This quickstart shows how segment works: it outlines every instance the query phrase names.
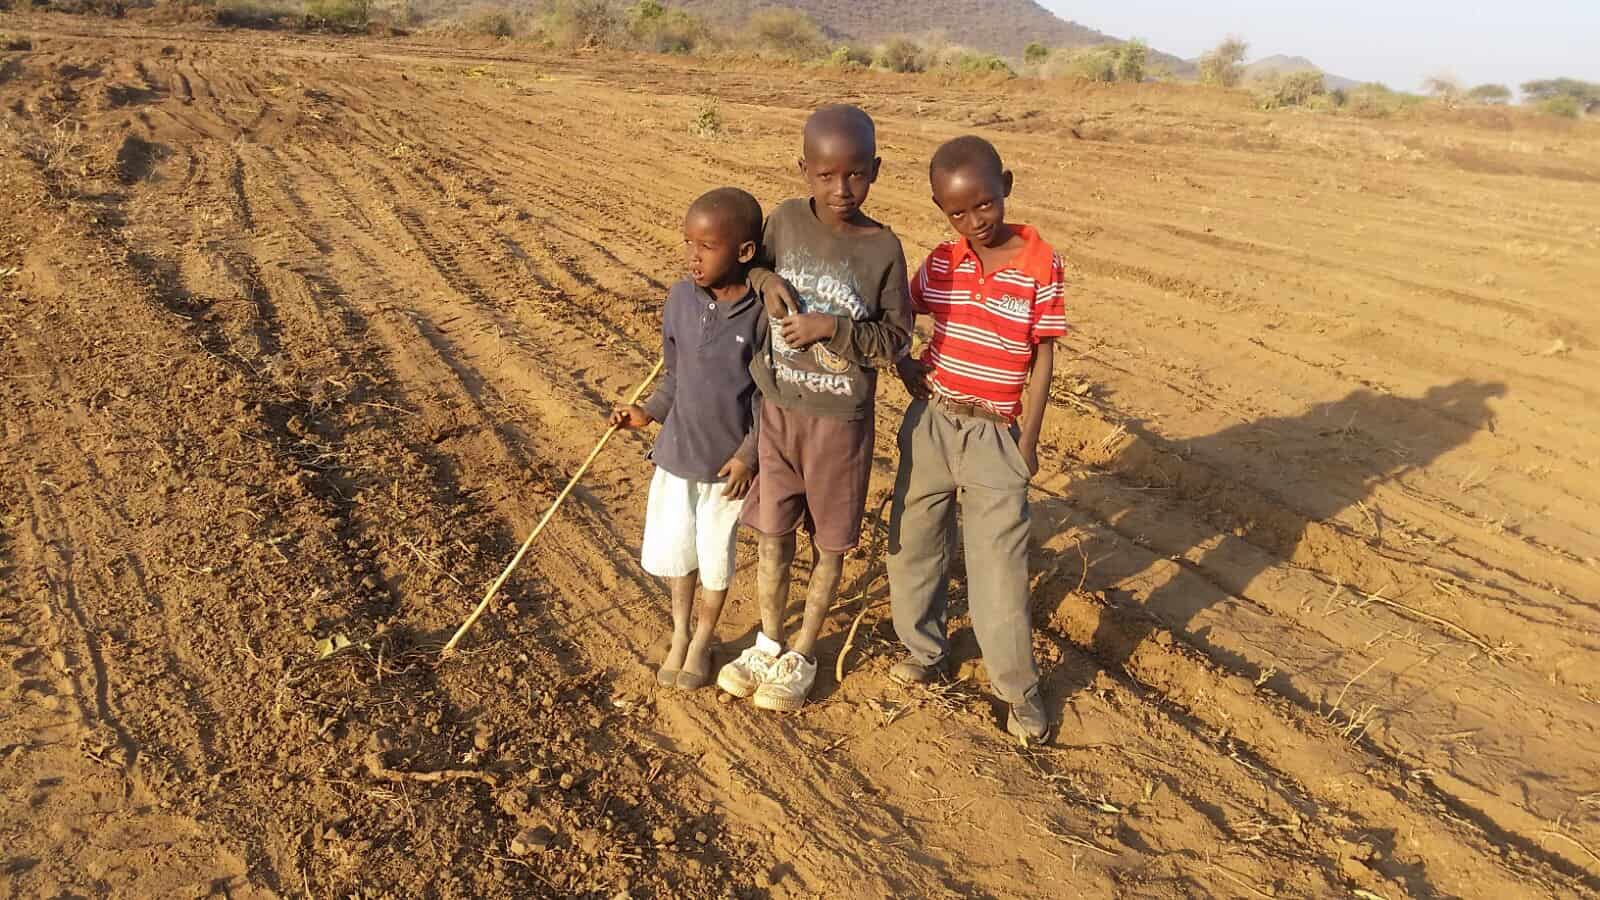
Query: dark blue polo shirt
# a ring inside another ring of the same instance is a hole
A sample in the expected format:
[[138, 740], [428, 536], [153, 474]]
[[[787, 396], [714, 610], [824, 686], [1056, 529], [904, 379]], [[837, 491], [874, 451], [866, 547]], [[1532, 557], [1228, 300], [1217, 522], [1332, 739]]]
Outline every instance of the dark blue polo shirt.
[[718, 472], [735, 453], [753, 470], [756, 466], [757, 389], [748, 366], [769, 338], [766, 311], [752, 290], [736, 301], [721, 302], [686, 278], [672, 287], [663, 309], [663, 374], [654, 393], [641, 405], [662, 427], [651, 455], [656, 465], [677, 477], [704, 482], [718, 481]]

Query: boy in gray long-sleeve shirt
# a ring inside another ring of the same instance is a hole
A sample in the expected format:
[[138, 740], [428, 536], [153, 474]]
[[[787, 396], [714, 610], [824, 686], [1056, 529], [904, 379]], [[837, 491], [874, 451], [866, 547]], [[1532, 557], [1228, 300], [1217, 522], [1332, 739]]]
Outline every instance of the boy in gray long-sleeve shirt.
[[[610, 420], [621, 428], [640, 428], [652, 422], [664, 423], [651, 454], [657, 467], [650, 489], [640, 561], [647, 572], [668, 579], [672, 594], [673, 634], [671, 646], [656, 675], [659, 685], [695, 689], [709, 681], [712, 644], [733, 569], [736, 529], [743, 504], [757, 468], [755, 403], [757, 390], [748, 368], [768, 339], [767, 313], [747, 283], [747, 271], [756, 254], [761, 230], [761, 209], [753, 197], [741, 190], [723, 187], [697, 199], [684, 218], [685, 253], [690, 277], [672, 287], [663, 310], [664, 377], [644, 404], [616, 408]], [[702, 588], [698, 610], [694, 609], [696, 574]], [[690, 612], [698, 613], [691, 632]]]
[[[758, 456], [761, 473], [744, 507], [742, 521], [760, 535], [757, 595], [763, 624], [755, 645], [720, 671], [717, 684], [726, 691], [772, 711], [802, 707], [814, 683], [817, 665], [813, 652], [820, 629], [837, 593], [844, 555], [858, 543], [872, 458], [877, 368], [892, 364], [908, 344], [911, 319], [904, 254], [892, 230], [866, 216], [861, 210], [879, 170], [873, 121], [859, 107], [836, 105], [819, 108], [805, 123], [802, 169], [812, 196], [783, 203], [770, 215], [763, 233], [763, 259], [793, 290], [784, 289], [775, 278], [764, 295], [781, 296], [790, 309], [769, 308], [771, 339], [751, 367], [762, 396]], [[816, 551], [802, 624], [785, 651], [783, 642], [796, 530], [806, 523]]]

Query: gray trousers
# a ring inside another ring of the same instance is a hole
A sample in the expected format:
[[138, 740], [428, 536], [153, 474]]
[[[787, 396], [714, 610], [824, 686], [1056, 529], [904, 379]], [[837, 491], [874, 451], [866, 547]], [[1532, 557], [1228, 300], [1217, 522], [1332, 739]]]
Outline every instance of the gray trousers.
[[1019, 702], [1040, 680], [1032, 651], [1027, 554], [1029, 534], [1028, 472], [1012, 429], [982, 418], [955, 415], [928, 401], [913, 401], [897, 434], [900, 459], [891, 511], [888, 568], [894, 624], [898, 635], [916, 661], [928, 665], [943, 662], [949, 648], [947, 636], [948, 566], [960, 502], [971, 620], [995, 692], [1004, 702]]

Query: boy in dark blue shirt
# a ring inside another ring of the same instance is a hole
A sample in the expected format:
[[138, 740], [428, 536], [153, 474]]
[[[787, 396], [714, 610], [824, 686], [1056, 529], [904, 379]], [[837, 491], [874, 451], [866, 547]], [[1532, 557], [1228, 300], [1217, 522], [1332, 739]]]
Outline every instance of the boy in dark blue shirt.
[[[756, 353], [768, 343], [766, 310], [746, 282], [761, 239], [762, 212], [756, 199], [740, 189], [722, 188], [704, 194], [691, 205], [684, 222], [685, 257], [690, 277], [672, 287], [663, 311], [664, 375], [657, 389], [643, 404], [617, 407], [610, 422], [630, 430], [660, 421], [663, 425], [651, 455], [657, 467], [649, 492], [641, 561], [647, 572], [668, 579], [672, 597], [673, 634], [671, 646], [657, 673], [658, 684], [693, 690], [710, 680], [712, 644], [734, 566], [735, 536], [743, 503], [757, 470], [755, 403], [759, 396], [748, 367]], [[695, 608], [696, 575], [702, 588], [699, 606]]]

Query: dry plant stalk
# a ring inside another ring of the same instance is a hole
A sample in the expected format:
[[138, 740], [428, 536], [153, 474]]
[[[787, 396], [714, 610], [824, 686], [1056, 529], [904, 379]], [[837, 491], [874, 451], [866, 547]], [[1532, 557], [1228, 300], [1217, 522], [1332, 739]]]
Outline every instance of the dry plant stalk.
[[371, 753], [364, 758], [365, 766], [371, 776], [379, 780], [394, 782], [442, 783], [461, 780], [474, 780], [483, 782], [492, 787], [498, 786], [499, 780], [494, 774], [472, 770], [401, 771], [389, 768], [383, 764], [381, 754]]
[[1600, 865], [1600, 854], [1596, 854], [1588, 845], [1569, 835], [1557, 830], [1548, 829], [1535, 832], [1538, 836], [1562, 840], [1584, 851], [1591, 859]]
[[1395, 600], [1383, 597], [1381, 592], [1361, 595], [1368, 601], [1383, 605], [1402, 613], [1411, 615], [1436, 625], [1458, 636], [1477, 647], [1492, 659], [1498, 659], [1505, 652], [1505, 648], [1495, 648], [1469, 630], [1446, 619], [1436, 616]]
[[[532, 544], [549, 522], [564, 501], [619, 427], [611, 425], [536, 525], [503, 571], [487, 590], [484, 597], [443, 648], [442, 655], [448, 656], [454, 652], [457, 644], [483, 614], [508, 578], [520, 563]], [[636, 387], [626, 402], [630, 405], [635, 404], [661, 371], [665, 361], [664, 357], [658, 360], [642, 382]]]
[[868, 599], [868, 593], [880, 576], [874, 572], [887, 538], [886, 533], [883, 529], [883, 516], [884, 508], [891, 499], [886, 497], [878, 510], [877, 517], [879, 524], [878, 538], [864, 576], [867, 580], [858, 593], [860, 608], [853, 619], [844, 644], [836, 657], [835, 670], [835, 683], [842, 683], [846, 659], [850, 651], [854, 648], [858, 630], [866, 614], [875, 604]]

